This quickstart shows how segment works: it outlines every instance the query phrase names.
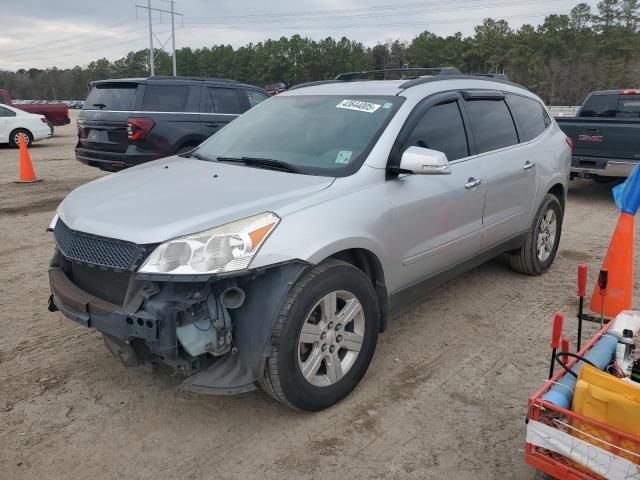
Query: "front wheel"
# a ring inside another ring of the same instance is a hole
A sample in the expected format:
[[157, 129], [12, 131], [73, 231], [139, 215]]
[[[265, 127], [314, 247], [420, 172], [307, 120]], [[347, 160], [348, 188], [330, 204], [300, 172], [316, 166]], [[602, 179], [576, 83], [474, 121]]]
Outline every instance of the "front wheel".
[[563, 209], [557, 197], [551, 194], [546, 194], [534, 218], [521, 249], [510, 256], [510, 265], [516, 271], [530, 275], [539, 275], [544, 273], [551, 267], [557, 252], [560, 240], [563, 217]]
[[277, 400], [288, 406], [302, 410], [315, 411], [326, 408], [338, 402], [352, 391], [366, 372], [375, 351], [380, 321], [378, 302], [372, 282], [362, 271], [344, 261], [328, 260], [311, 269], [292, 288], [272, 332], [271, 354], [266, 363], [263, 384], [266, 391]]

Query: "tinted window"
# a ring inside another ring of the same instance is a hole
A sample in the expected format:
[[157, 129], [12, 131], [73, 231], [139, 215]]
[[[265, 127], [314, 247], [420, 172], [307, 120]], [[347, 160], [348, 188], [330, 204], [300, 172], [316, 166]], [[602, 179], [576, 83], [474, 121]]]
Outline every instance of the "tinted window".
[[451, 102], [445, 104], [437, 105], [429, 109], [418, 122], [409, 136], [406, 145], [432, 149], [445, 153], [450, 161], [468, 156], [468, 146], [462, 117], [457, 102]]
[[134, 106], [137, 84], [108, 84], [93, 87], [86, 100], [83, 109], [92, 110], [104, 110], [127, 111], [133, 110]]
[[205, 95], [205, 102], [204, 111], [210, 113], [217, 113], [238, 114], [242, 113], [242, 110], [238, 94], [235, 89], [227, 88], [206, 88], [204, 93]]
[[466, 106], [470, 116], [476, 144], [479, 153], [495, 150], [518, 144], [518, 139], [515, 127], [510, 113], [505, 102], [501, 100], [473, 100], [467, 102]]
[[624, 95], [620, 97], [618, 105], [618, 109], [617, 116], [624, 118], [640, 118], [640, 95]]
[[268, 98], [269, 97], [260, 92], [251, 90], [246, 91], [250, 107], [253, 107], [260, 103]]
[[187, 102], [189, 94], [189, 87], [176, 85], [147, 85], [145, 91], [142, 107], [142, 110], [149, 111], [172, 112], [184, 112]]
[[585, 117], [615, 117], [618, 103], [618, 95], [617, 94], [596, 95], [592, 95], [585, 103], [581, 111], [580, 116]]
[[3, 107], [0, 107], [0, 117], [12, 117], [16, 116], [16, 113], [10, 110]]
[[544, 109], [538, 102], [532, 99], [516, 95], [509, 95], [508, 100], [511, 110], [518, 123], [520, 131], [520, 140], [526, 142], [538, 137], [545, 130], [548, 125]]

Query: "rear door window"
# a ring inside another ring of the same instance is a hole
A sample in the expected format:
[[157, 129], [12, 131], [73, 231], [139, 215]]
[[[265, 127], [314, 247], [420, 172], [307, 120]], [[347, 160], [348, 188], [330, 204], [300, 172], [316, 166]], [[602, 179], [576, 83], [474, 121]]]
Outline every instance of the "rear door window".
[[538, 102], [529, 98], [517, 95], [508, 95], [508, 104], [518, 124], [521, 141], [526, 142], [534, 139], [544, 132], [549, 124], [543, 106]]
[[268, 98], [268, 96], [260, 92], [253, 90], [246, 90], [247, 98], [248, 96], [248, 101], [250, 108], [254, 107], [255, 106]]
[[12, 117], [16, 116], [16, 113], [15, 112], [3, 107], [0, 107], [0, 117]]
[[101, 110], [124, 111], [129, 111], [133, 110], [137, 88], [137, 84], [105, 84], [94, 86], [90, 92], [83, 106], [83, 110]]
[[618, 93], [613, 94], [593, 95], [588, 98], [580, 113], [580, 117], [615, 117], [616, 115], [618, 104]]
[[617, 113], [617, 117], [624, 118], [640, 118], [640, 95], [621, 95], [619, 98]]
[[458, 103], [454, 101], [431, 107], [418, 122], [410, 134], [405, 144], [407, 147], [414, 146], [436, 150], [445, 153], [449, 161], [460, 159], [469, 156], [468, 145], [464, 125]]
[[147, 84], [142, 105], [142, 110], [146, 111], [169, 112], [184, 112], [189, 95], [189, 86], [181, 85], [153, 85]]
[[203, 93], [205, 97], [204, 104], [204, 113], [241, 114], [242, 112], [242, 108], [239, 95], [236, 89], [232, 88], [224, 88], [206, 87]]
[[504, 100], [489, 100], [479, 99], [477, 100], [471, 100], [466, 102], [466, 107], [470, 117], [476, 145], [478, 153], [482, 153], [507, 147], [518, 144], [518, 138], [515, 126], [509, 110]]

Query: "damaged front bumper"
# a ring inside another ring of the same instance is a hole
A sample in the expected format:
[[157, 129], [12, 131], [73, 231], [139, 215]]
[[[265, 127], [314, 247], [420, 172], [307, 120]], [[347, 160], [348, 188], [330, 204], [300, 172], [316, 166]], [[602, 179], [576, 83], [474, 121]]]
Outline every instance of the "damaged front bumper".
[[[102, 295], [89, 292], [90, 287], [80, 288], [93, 271], [84, 266], [82, 271], [74, 269], [74, 265], [57, 251], [51, 262], [49, 273], [51, 291], [49, 310], [58, 310], [68, 318], [86, 327], [94, 328], [102, 333], [108, 348], [128, 366], [152, 363], [167, 365], [181, 372], [186, 378], [181, 385], [184, 389], [201, 393], [216, 394], [234, 394], [253, 390], [261, 380], [265, 361], [270, 352], [271, 330], [289, 290], [308, 265], [302, 262], [294, 262], [224, 278], [214, 277], [192, 278], [186, 281], [169, 277], [159, 280], [131, 273], [124, 285], [126, 292], [121, 302], [105, 300]], [[225, 307], [221, 296], [231, 288], [243, 299]], [[96, 279], [104, 271], [95, 266]]]

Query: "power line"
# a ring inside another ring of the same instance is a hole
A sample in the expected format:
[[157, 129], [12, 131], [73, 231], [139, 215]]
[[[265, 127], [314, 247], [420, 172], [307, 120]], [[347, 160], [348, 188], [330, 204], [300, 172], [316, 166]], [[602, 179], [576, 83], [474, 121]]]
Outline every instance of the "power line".
[[112, 42], [114, 37], [121, 37], [122, 35], [139, 31], [140, 28], [137, 26], [133, 28], [121, 31], [113, 32], [106, 37], [78, 41], [76, 35], [76, 41], [69, 43], [69, 42], [59, 45], [46, 48], [40, 48], [36, 51], [32, 51], [29, 53], [15, 53], [11, 55], [3, 56], [3, 59], [8, 58], [29, 58], [34, 56], [39, 56], [44, 52], [55, 50], [66, 49], [78, 47], [84, 47], [89, 44], [107, 42]]
[[[397, 13], [379, 13], [350, 15], [316, 18], [286, 18], [274, 20], [257, 19], [244, 21], [245, 24], [266, 24], [289, 23], [312, 22], [377, 18], [383, 17], [384, 18], [429, 13], [456, 12], [490, 8], [517, 6], [522, 4], [522, 1], [502, 1], [495, 3], [485, 3], [462, 7], [446, 7], [433, 9], [412, 11]], [[214, 20], [207, 20], [199, 18], [190, 19], [186, 18], [187, 25], [237, 25], [237, 22], [225, 22]], [[527, 3], [531, 5], [553, 3], [557, 3], [557, 0], [532, 0]]]
[[[92, 51], [99, 51], [112, 48], [112, 47], [121, 45], [128, 44], [147, 38], [147, 35], [132, 38], [119, 42], [106, 44], [100, 47], [92, 48]], [[77, 55], [77, 51], [73, 51], [65, 53], [58, 55], [56, 55], [56, 59], [61, 58], [65, 58], [71, 56]], [[50, 56], [43, 56], [28, 60], [30, 62], [37, 62], [51, 58]], [[7, 62], [14, 65], [18, 65], [24, 62], [14, 61], [16, 60]], [[167, 34], [169, 31], [164, 31], [160, 34]]]
[[[31, 49], [43, 46], [50, 46], [57, 45], [61, 43], [66, 43], [70, 39], [77, 40], [79, 34], [74, 34], [73, 36], [65, 37], [57, 40], [28, 45], [21, 45], [21, 46], [19, 51], [26, 50], [31, 50]], [[122, 21], [102, 27], [99, 27], [105, 30], [118, 27], [136, 21], [134, 20], [125, 20], [127, 21]], [[0, 50], [0, 54], [6, 52], [15, 53], [17, 49], [11, 48], [9, 49], [4, 49]], [[88, 35], [93, 35], [98, 34], [98, 32], [93, 32]]]
[[[355, 8], [345, 9], [332, 9], [309, 11], [301, 11], [287, 12], [234, 15], [207, 17], [184, 17], [189, 18], [223, 20], [241, 20], [253, 18], [265, 19], [269, 19], [287, 17], [293, 17], [298, 18], [302, 16], [309, 16], [339, 14], [343, 13], [348, 14], [375, 11], [387, 10], [396, 11], [400, 9], [422, 7], [436, 5], [442, 5], [443, 1], [434, 0], [428, 1], [401, 4], [383, 5]], [[464, 3], [470, 3], [474, 0], [451, 0], [447, 2], [448, 5]], [[517, 4], [530, 4], [533, 2], [525, 1], [521, 1]]]
[[[299, 30], [306, 30], [329, 29], [334, 30], [358, 28], [388, 27], [405, 26], [422, 26], [452, 24], [461, 24], [481, 21], [491, 17], [484, 16], [478, 17], [459, 19], [441, 20], [434, 20], [423, 22], [409, 22], [360, 24], [327, 25], [279, 26], [278, 29]], [[542, 12], [538, 13], [503, 16], [499, 18], [494, 18], [494, 20], [501, 20], [527, 18], [535, 18], [544, 17], [554, 14], [562, 14], [559, 12]], [[184, 29], [226, 29], [225, 25], [186, 25]]]

